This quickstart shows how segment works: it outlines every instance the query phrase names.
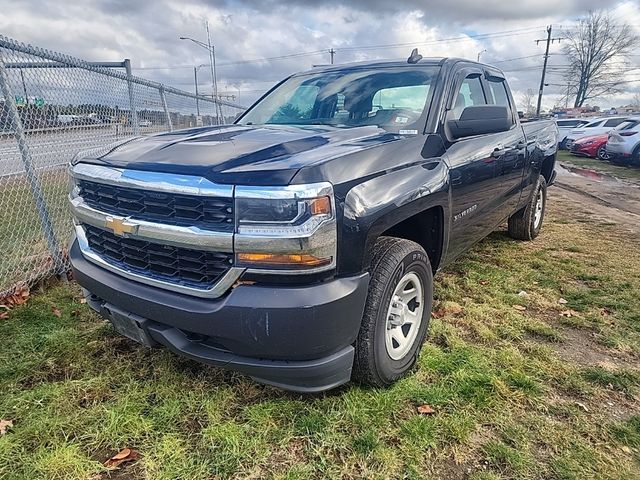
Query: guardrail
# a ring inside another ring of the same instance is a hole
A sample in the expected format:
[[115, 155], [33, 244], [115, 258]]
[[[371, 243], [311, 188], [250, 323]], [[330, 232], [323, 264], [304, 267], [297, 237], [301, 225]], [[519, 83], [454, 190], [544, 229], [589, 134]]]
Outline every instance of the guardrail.
[[[66, 204], [67, 179], [64, 167], [78, 151], [104, 147], [128, 137], [192, 126], [228, 123], [244, 110], [243, 106], [227, 101], [201, 96], [132, 75], [130, 61], [100, 63], [90, 62], [0, 36], [0, 193], [0, 299], [19, 287], [32, 285], [45, 277], [66, 272], [68, 268], [66, 245], [72, 223]], [[79, 125], [59, 121], [74, 116], [82, 120], [92, 117], [114, 119], [113, 123]], [[54, 122], [59, 125], [46, 126]]]

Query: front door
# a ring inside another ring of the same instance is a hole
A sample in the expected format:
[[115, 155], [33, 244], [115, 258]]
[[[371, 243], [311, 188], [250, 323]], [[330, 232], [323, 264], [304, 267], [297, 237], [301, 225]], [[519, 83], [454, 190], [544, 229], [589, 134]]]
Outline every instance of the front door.
[[[499, 214], [496, 210], [498, 206], [499, 188], [496, 181], [502, 136], [498, 134], [491, 134], [459, 139], [450, 143], [446, 156], [450, 169], [452, 218], [450, 228], [449, 247], [446, 254], [450, 261], [464, 251], [471, 245], [488, 234], [495, 226]], [[464, 109], [469, 106], [487, 104], [482, 78], [483, 73], [479, 69], [469, 68], [461, 71], [455, 84], [452, 103], [447, 113], [446, 121], [459, 119]]]

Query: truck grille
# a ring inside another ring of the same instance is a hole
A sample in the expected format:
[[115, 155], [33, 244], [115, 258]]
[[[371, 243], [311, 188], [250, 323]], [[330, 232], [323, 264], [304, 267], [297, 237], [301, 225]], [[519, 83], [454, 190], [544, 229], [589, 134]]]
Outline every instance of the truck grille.
[[226, 232], [232, 231], [234, 227], [233, 202], [231, 198], [219, 197], [212, 197], [170, 193], [116, 186], [84, 180], [79, 180], [78, 185], [81, 195], [86, 203], [93, 208], [111, 214], [130, 217], [136, 219], [159, 223], [183, 226], [195, 226], [205, 229]]
[[84, 225], [88, 243], [91, 249], [115, 266], [131, 272], [175, 284], [204, 289], [209, 288], [217, 282], [230, 268], [232, 261], [232, 254], [217, 252], [203, 251], [158, 244], [142, 240], [117, 236], [110, 232], [90, 225]]

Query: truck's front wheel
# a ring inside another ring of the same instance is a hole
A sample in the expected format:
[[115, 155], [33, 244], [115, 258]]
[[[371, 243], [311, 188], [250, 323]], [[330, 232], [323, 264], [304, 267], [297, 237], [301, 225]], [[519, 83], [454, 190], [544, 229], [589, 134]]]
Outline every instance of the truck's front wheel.
[[388, 386], [403, 376], [414, 365], [427, 333], [433, 300], [433, 275], [428, 256], [421, 246], [412, 241], [391, 237], [380, 237], [373, 248], [370, 270], [371, 277], [366, 305], [361, 327], [356, 343], [356, 352], [354, 366], [354, 380], [374, 386]]

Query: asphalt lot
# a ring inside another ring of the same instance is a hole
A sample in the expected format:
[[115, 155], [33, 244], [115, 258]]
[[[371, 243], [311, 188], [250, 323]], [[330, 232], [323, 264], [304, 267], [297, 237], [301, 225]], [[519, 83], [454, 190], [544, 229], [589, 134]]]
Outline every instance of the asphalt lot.
[[[127, 138], [133, 135], [132, 128], [118, 125], [101, 126], [75, 127], [58, 131], [50, 131], [27, 134], [28, 146], [35, 165], [36, 169], [47, 169], [64, 165], [79, 151], [108, 145]], [[24, 167], [17, 143], [13, 137], [8, 135], [0, 135], [0, 177], [14, 175], [24, 172]], [[153, 126], [141, 129], [141, 134], [147, 134], [162, 130], [163, 126]]]

